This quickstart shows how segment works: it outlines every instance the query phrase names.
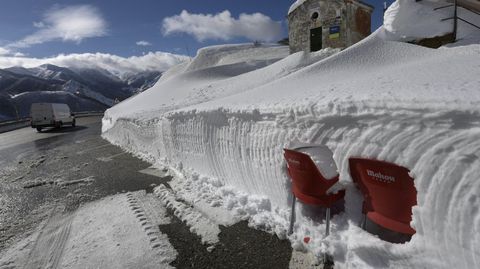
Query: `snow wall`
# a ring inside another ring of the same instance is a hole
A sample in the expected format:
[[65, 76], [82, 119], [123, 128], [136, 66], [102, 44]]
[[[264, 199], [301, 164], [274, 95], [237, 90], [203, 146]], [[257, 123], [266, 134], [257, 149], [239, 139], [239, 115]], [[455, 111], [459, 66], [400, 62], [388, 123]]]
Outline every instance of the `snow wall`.
[[[177, 189], [186, 200], [226, 209], [242, 219], [249, 219], [251, 225], [277, 234], [282, 237], [286, 236], [291, 195], [282, 149], [295, 141], [326, 145], [333, 151], [340, 175], [340, 181], [346, 188], [345, 212], [333, 217], [330, 237], [323, 239], [324, 222], [308, 213], [308, 208], [300, 206], [293, 235], [289, 237], [295, 248], [309, 250], [320, 256], [323, 251], [331, 252], [338, 268], [480, 268], [480, 105], [480, 44], [434, 50], [403, 43], [384, 41], [384, 29], [379, 29], [374, 35], [354, 46], [330, 57], [332, 52], [326, 51], [311, 55], [299, 53], [278, 60], [283, 53], [279, 47], [271, 47], [271, 58], [254, 48], [239, 46], [243, 56], [225, 65], [209, 64], [203, 70], [197, 61], [193, 70], [186, 64], [175, 68], [169, 76], [151, 89], [108, 110], [103, 121], [103, 137], [155, 164], [173, 167], [183, 176], [177, 183]], [[412, 225], [417, 231], [409, 243], [401, 244], [388, 243], [359, 228], [362, 198], [349, 176], [348, 157], [369, 157], [396, 163], [410, 169], [418, 192], [418, 205], [414, 208]], [[202, 52], [212, 54], [226, 49], [217, 47]], [[301, 240], [306, 236], [313, 238], [307, 245]]]

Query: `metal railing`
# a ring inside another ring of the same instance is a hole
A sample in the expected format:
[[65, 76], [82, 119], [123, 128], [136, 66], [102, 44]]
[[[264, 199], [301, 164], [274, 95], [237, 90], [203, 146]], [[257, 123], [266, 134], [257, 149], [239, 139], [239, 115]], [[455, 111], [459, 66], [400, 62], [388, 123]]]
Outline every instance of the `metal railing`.
[[6, 120], [0, 121], [0, 126], [2, 125], [6, 125], [8, 124], [22, 122], [27, 121], [31, 118], [27, 117], [22, 118], [16, 119]]
[[[104, 111], [84, 111], [80, 112], [72, 112], [75, 116], [76, 117], [92, 116], [103, 115], [104, 113]], [[3, 125], [9, 124], [22, 122], [29, 121], [30, 119], [30, 117], [23, 117], [21, 118], [10, 119], [6, 120], [0, 121], [0, 126]]]
[[83, 112], [72, 112], [75, 116], [77, 118], [84, 117], [95, 116], [99, 116], [104, 114], [104, 111], [85, 111]]
[[[442, 19], [442, 21], [452, 20], [453, 19], [454, 20], [453, 31], [453, 37], [454, 43], [457, 39], [458, 23], [459, 20], [472, 26], [480, 30], [480, 26], [466, 20], [458, 16], [458, 5], [459, 7], [457, 0], [454, 0], [454, 3], [452, 4], [447, 5], [435, 8], [434, 9], [434, 10], [438, 10], [451, 7], [454, 7], [454, 13], [453, 17]], [[480, 13], [467, 7], [463, 6], [460, 6], [463, 8], [475, 14], [480, 16]]]
[[[24, 118], [16, 119], [4, 121], [0, 121], [0, 133], [3, 133], [26, 127], [30, 125], [30, 117], [26, 117]], [[77, 118], [87, 117], [94, 116], [101, 116], [105, 113], [102, 111], [85, 111], [83, 112], [72, 112], [75, 116]]]

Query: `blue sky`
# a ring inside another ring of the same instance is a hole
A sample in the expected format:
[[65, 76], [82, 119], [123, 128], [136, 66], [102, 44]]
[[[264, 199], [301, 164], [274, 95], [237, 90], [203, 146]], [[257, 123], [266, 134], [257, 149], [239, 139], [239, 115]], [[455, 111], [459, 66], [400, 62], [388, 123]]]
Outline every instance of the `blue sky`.
[[[287, 36], [286, 14], [293, 0], [137, 0], [104, 0], [100, 1], [60, 0], [3, 0], [0, 12], [0, 55], [14, 54], [37, 58], [50, 57], [60, 54], [83, 53], [107, 53], [124, 57], [139, 55], [151, 51], [158, 51], [194, 55], [197, 49], [205, 46], [217, 44], [247, 42], [257, 39], [267, 39], [274, 41]], [[371, 28], [376, 28], [382, 24], [383, 1], [375, 0], [367, 0], [366, 2], [376, 7]], [[182, 30], [198, 22], [204, 26], [195, 33], [187, 33]], [[219, 22], [226, 21], [233, 25], [227, 30], [215, 25]], [[250, 20], [256, 21], [255, 25], [244, 25]], [[69, 25], [72, 19], [77, 24], [73, 26]], [[243, 19], [239, 17], [242, 13], [247, 14]]]

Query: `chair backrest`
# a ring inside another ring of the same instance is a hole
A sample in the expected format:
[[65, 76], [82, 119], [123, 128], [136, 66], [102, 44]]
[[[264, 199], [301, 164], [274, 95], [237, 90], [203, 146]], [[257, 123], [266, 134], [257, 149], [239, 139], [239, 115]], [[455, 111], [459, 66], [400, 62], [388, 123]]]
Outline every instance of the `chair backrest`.
[[[412, 207], [417, 204], [417, 192], [415, 188], [413, 178], [409, 177], [409, 169], [391, 163], [375, 160], [359, 158], [349, 158], [350, 173], [353, 180], [357, 185], [363, 194], [365, 199], [364, 209], [382, 215], [376, 220], [384, 223], [377, 223], [383, 226], [399, 232], [404, 232], [408, 230], [412, 230], [409, 225], [412, 219]], [[391, 224], [395, 222], [401, 222], [407, 226], [398, 228]], [[393, 220], [394, 222], [388, 220]]]
[[328, 189], [338, 182], [339, 178], [338, 175], [331, 179], [325, 179], [322, 175], [309, 155], [294, 150], [284, 149], [284, 156], [287, 162], [289, 173], [292, 179], [293, 190], [299, 192], [304, 195], [296, 195], [300, 200], [304, 196], [317, 197], [325, 196]]

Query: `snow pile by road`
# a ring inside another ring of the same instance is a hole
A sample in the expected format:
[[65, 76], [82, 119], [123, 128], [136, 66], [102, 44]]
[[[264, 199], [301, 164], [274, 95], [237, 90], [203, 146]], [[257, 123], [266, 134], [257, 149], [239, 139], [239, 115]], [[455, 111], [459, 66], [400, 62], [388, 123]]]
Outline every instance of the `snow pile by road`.
[[[404, 43], [385, 41], [382, 27], [374, 34], [358, 44], [330, 57], [333, 51], [325, 50], [314, 54], [296, 53], [269, 65], [263, 57], [258, 65], [257, 54], [246, 52], [240, 61], [222, 63], [224, 54], [202, 69], [200, 64], [190, 71], [187, 65], [176, 67], [167, 79], [161, 80], [151, 89], [108, 110], [103, 121], [103, 136], [110, 141], [158, 165], [168, 165], [182, 174], [170, 183], [180, 198], [203, 210], [208, 206], [218, 213], [217, 218], [248, 219], [251, 225], [286, 237], [291, 190], [281, 148], [292, 146], [292, 141], [325, 145], [333, 151], [336, 165], [340, 174], [340, 183], [346, 186], [345, 212], [333, 217], [330, 237], [323, 239], [324, 222], [310, 207], [298, 205], [294, 234], [289, 237], [296, 249], [307, 249], [320, 256], [325, 250], [332, 254], [338, 268], [367, 267], [413, 268], [478, 268], [480, 258], [480, 180], [480, 119], [480, 48], [479, 44], [435, 50]], [[417, 232], [406, 244], [391, 244], [357, 227], [361, 217], [361, 195], [349, 176], [348, 157], [369, 157], [396, 163], [410, 169], [418, 192], [418, 206], [413, 208], [413, 226]], [[211, 55], [226, 51], [217, 47], [210, 50]], [[237, 46], [239, 56], [246, 46]], [[312, 238], [308, 243], [303, 242], [305, 237]], [[236, 51], [230, 46], [229, 53]]]
[[[327, 49], [311, 54], [300, 52], [286, 57], [290, 51], [286, 46], [256, 46], [250, 45], [230, 45], [209, 47], [199, 51], [199, 56], [192, 61], [172, 68], [163, 75], [158, 83], [150, 90], [142, 93], [141, 97], [128, 99], [112, 108], [103, 121], [102, 130], [106, 131], [115, 123], [117, 119], [126, 116], [133, 118], [155, 118], [159, 113], [243, 92], [266, 84], [338, 52], [338, 49]], [[210, 60], [216, 52], [224, 57], [215, 56], [216, 60]], [[207, 59], [206, 55], [210, 55]]]

